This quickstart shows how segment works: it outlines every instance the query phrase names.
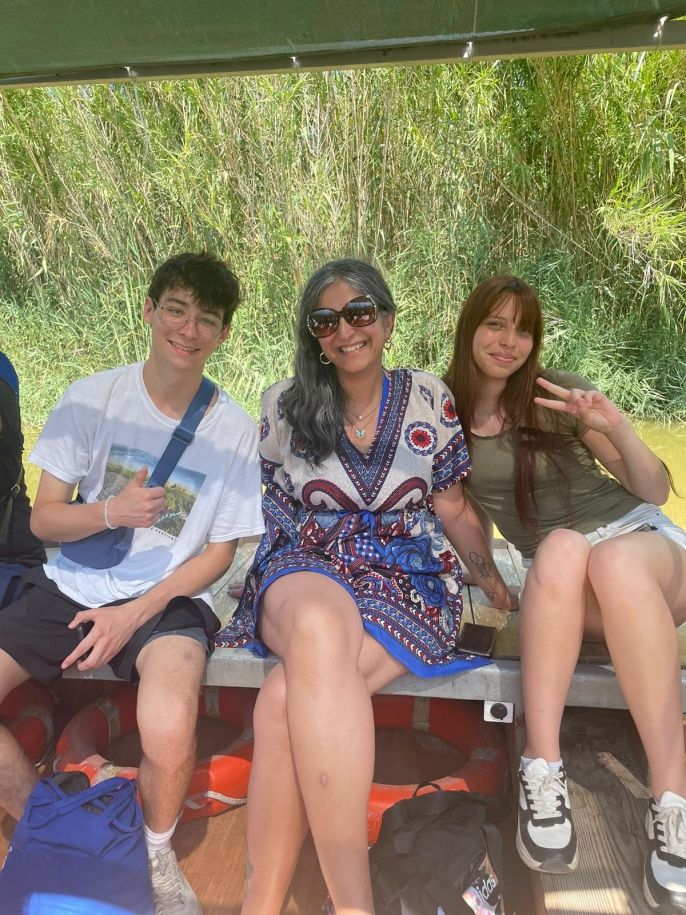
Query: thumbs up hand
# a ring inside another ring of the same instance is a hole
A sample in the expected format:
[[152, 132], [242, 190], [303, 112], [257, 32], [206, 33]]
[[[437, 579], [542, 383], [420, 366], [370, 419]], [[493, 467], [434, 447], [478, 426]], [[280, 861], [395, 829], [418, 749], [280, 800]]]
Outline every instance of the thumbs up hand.
[[134, 475], [125, 488], [137, 488], [144, 487], [148, 474], [148, 468], [144, 465], [136, 471]]
[[118, 495], [110, 499], [108, 507], [108, 518], [111, 525], [135, 528], [149, 527], [157, 522], [165, 507], [165, 495], [163, 486], [148, 488], [145, 484], [148, 474], [148, 468], [144, 465], [136, 472], [128, 483]]

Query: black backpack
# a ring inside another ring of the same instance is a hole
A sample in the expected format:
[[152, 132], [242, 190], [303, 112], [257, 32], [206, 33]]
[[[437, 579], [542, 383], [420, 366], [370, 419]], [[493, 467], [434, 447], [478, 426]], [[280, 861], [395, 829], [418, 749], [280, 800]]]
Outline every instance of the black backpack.
[[480, 795], [461, 791], [442, 791], [436, 786], [436, 791], [398, 802], [384, 813], [379, 838], [370, 851], [370, 862], [376, 915], [470, 915], [488, 913], [506, 915], [502, 857], [502, 840], [498, 828], [486, 820], [492, 804]]

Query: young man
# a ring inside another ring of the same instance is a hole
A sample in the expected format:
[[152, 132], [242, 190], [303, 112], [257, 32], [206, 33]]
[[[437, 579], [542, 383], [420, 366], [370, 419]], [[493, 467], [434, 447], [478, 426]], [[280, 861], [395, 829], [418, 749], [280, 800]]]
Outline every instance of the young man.
[[[146, 362], [104, 372], [72, 384], [49, 417], [30, 459], [43, 469], [32, 515], [32, 530], [41, 538], [67, 543], [113, 527], [135, 528], [131, 549], [119, 565], [98, 570], [73, 562], [61, 553], [26, 576], [23, 596], [0, 614], [0, 699], [30, 676], [48, 684], [73, 663], [85, 672], [108, 663], [121, 678], [139, 682], [137, 714], [143, 754], [138, 776], [158, 915], [201, 913], [199, 903], [177, 864], [170, 841], [194, 765], [198, 693], [212, 637], [219, 627], [207, 588], [230, 568], [238, 538], [263, 531], [256, 424], [222, 391], [217, 392], [165, 487], [144, 486], [200, 385], [206, 360], [226, 339], [239, 296], [239, 282], [225, 264], [209, 254], [184, 254], [170, 258], [154, 273], [144, 307], [144, 319], [151, 329], [151, 350]], [[14, 739], [0, 727], [0, 805], [18, 819], [37, 777]], [[70, 505], [76, 486], [84, 503]]]
[[4, 353], [0, 352], [0, 609], [17, 597], [21, 590], [21, 575], [29, 568], [44, 563], [46, 558], [43, 544], [30, 531], [30, 506], [23, 475], [22, 459], [23, 445], [19, 404], [19, 383], [13, 365]]

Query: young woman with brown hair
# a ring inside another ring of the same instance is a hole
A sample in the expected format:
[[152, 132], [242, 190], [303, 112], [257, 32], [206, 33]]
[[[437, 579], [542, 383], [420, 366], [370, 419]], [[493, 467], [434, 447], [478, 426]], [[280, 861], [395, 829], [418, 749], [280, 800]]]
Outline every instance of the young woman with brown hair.
[[520, 765], [518, 851], [528, 867], [560, 874], [576, 868], [578, 856], [559, 744], [560, 723], [582, 638], [604, 639], [648, 758], [652, 791], [646, 823], [649, 841], [644, 870], [644, 893], [652, 908], [666, 903], [686, 912], [686, 775], [682, 727], [680, 664], [675, 627], [686, 621], [686, 534], [656, 507], [666, 501], [671, 484], [667, 469], [639, 438], [622, 412], [584, 378], [539, 367], [543, 322], [538, 296], [525, 281], [503, 274], [481, 282], [466, 300], [456, 330], [453, 357], [445, 380], [453, 392], [474, 467], [466, 487], [470, 497], [520, 551], [529, 570], [520, 603], [522, 678], [528, 741]]

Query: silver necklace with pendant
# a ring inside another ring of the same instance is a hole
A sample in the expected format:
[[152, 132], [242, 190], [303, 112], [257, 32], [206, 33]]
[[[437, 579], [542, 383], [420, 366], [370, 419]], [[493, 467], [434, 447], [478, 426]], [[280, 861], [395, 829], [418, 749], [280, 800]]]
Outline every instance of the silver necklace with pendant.
[[[361, 441], [366, 438], [367, 431], [365, 427], [358, 427], [355, 421], [352, 420], [348, 414], [345, 414], [349, 426], [353, 431], [357, 440]], [[356, 418], [357, 422], [361, 422], [366, 416], [370, 416], [376, 408], [376, 404], [370, 411], [369, 409], [365, 415], [365, 413], [357, 415]]]
[[[355, 422], [351, 421], [349, 417], [345, 417], [348, 418], [349, 426], [354, 431], [355, 437], [359, 440], [363, 440], [366, 436], [366, 428], [362, 427], [361, 428], [356, 425]], [[357, 417], [357, 422], [360, 422], [363, 418], [363, 414]]]
[[[373, 415], [378, 409], [382, 392], [379, 392], [372, 405], [360, 414], [353, 414], [356, 418], [356, 422], [344, 409], [344, 415], [348, 422], [348, 426], [354, 433], [356, 440], [361, 442], [366, 438], [367, 432], [366, 427], [369, 417]], [[361, 422], [365, 419], [365, 425], [361, 427], [356, 424]], [[376, 433], [376, 424], [374, 430]]]

